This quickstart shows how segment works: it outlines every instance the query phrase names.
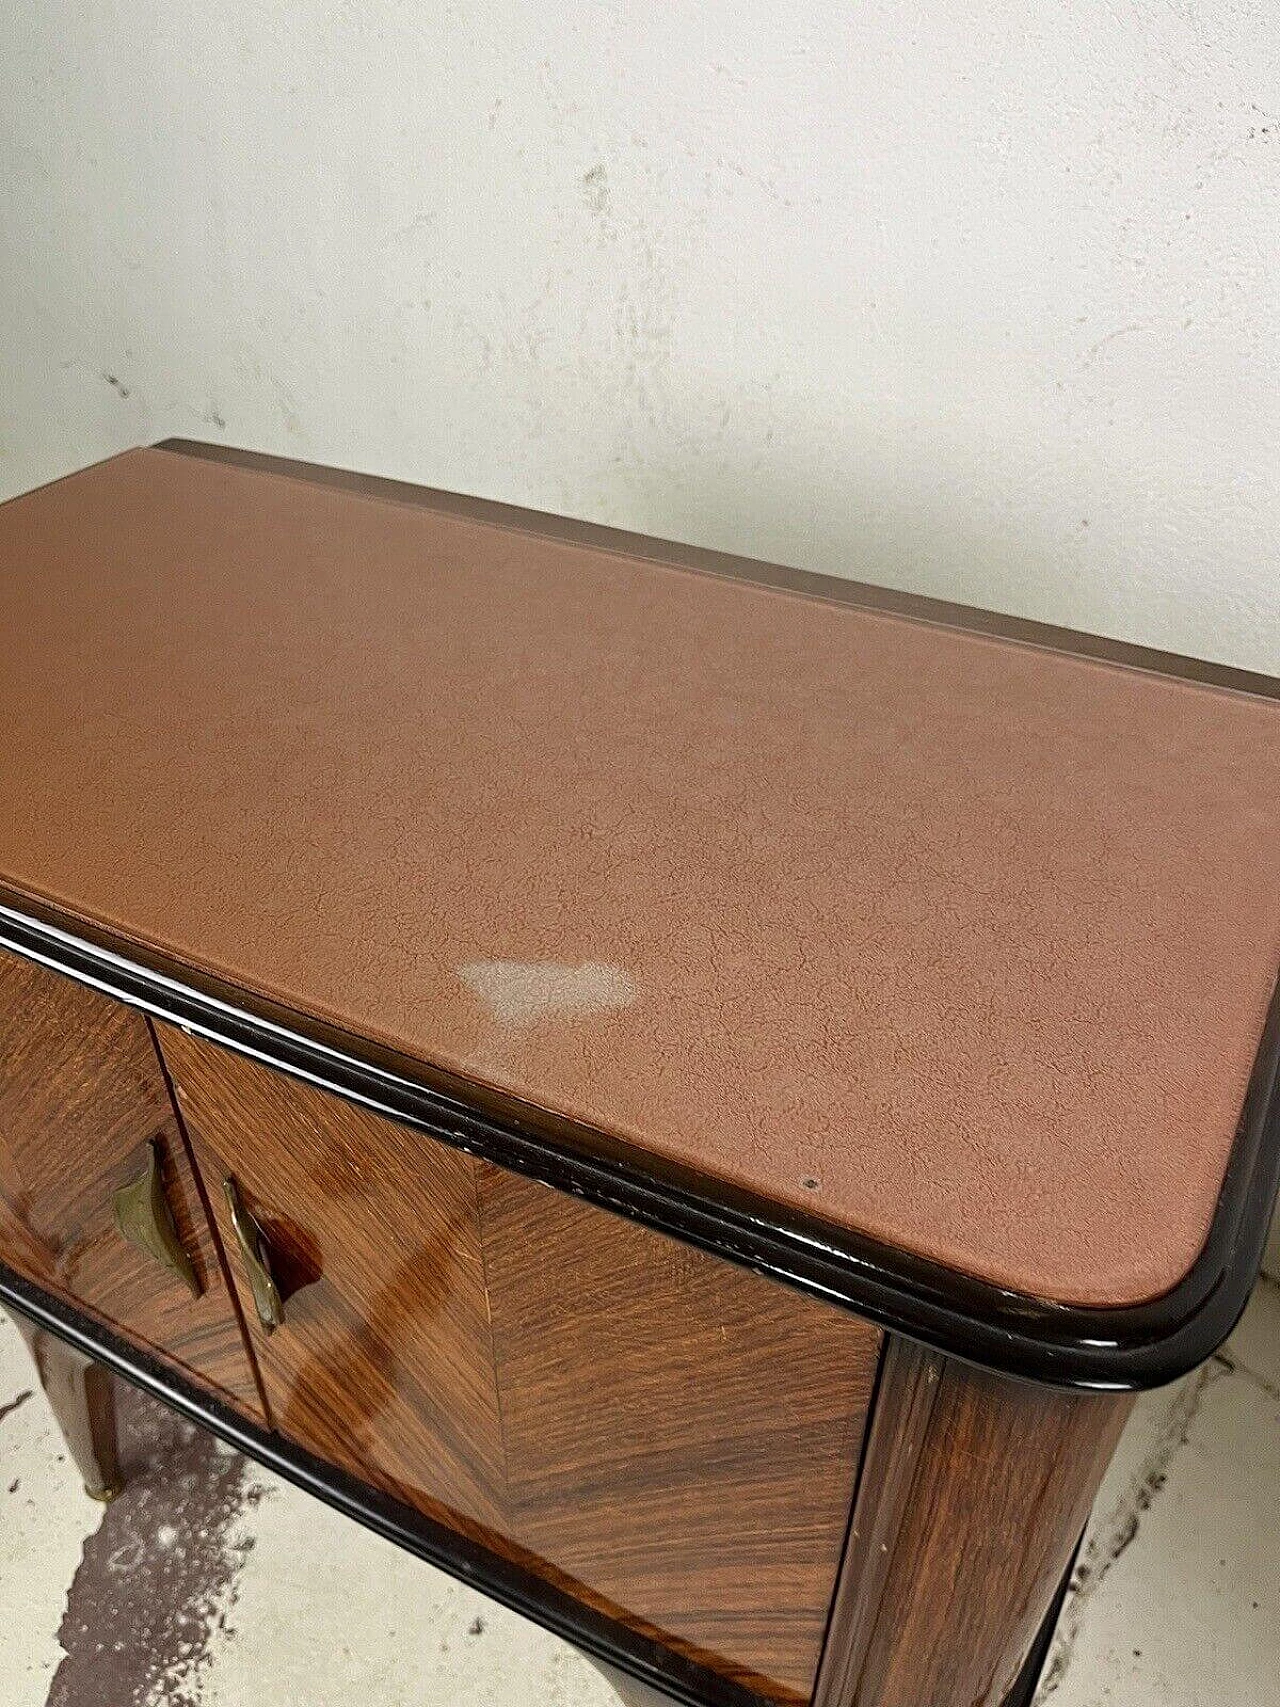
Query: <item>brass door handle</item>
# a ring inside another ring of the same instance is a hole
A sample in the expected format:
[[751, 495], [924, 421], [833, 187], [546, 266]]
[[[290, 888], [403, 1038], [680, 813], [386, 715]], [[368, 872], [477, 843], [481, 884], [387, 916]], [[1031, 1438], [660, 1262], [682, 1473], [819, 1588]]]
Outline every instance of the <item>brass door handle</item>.
[[196, 1299], [200, 1296], [201, 1288], [189, 1256], [178, 1233], [163, 1186], [159, 1142], [153, 1138], [146, 1146], [147, 1159], [141, 1176], [113, 1194], [113, 1216], [116, 1227], [124, 1238], [182, 1279]]
[[224, 1190], [232, 1226], [249, 1281], [257, 1314], [264, 1331], [269, 1334], [284, 1323], [283, 1301], [271, 1268], [269, 1247], [261, 1227], [244, 1205], [235, 1178], [229, 1177], [224, 1180]]

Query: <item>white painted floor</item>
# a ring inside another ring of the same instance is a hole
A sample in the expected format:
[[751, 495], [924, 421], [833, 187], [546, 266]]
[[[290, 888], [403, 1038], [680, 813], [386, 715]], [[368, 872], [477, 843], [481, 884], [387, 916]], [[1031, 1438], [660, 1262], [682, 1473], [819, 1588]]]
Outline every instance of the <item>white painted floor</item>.
[[[0, 1707], [422, 1707], [455, 1702], [487, 1707], [614, 1707], [614, 1694], [590, 1666], [566, 1646], [333, 1515], [325, 1507], [217, 1448], [186, 1425], [138, 1402], [128, 1421], [140, 1465], [125, 1496], [106, 1512], [85, 1499], [38, 1396], [18, 1335], [0, 1320]], [[1069, 1600], [1041, 1700], [1072, 1707], [1280, 1707], [1280, 1286], [1264, 1281], [1225, 1355], [1183, 1384], [1141, 1400], [1100, 1497], [1076, 1592]]]
[[1264, 1279], [1224, 1353], [1182, 1383], [1140, 1400], [1099, 1495], [1078, 1578], [1081, 1586], [1067, 1602], [1039, 1701], [1069, 1707], [1280, 1707], [1280, 1284]]

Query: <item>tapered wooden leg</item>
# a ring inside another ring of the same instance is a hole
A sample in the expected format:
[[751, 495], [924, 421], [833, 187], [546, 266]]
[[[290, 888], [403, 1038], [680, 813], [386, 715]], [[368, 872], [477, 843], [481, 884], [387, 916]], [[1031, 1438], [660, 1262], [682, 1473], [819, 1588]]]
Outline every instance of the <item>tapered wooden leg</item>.
[[43, 1389], [68, 1450], [91, 1497], [108, 1503], [121, 1489], [118, 1453], [114, 1379], [108, 1370], [13, 1311], [12, 1318], [25, 1339]]

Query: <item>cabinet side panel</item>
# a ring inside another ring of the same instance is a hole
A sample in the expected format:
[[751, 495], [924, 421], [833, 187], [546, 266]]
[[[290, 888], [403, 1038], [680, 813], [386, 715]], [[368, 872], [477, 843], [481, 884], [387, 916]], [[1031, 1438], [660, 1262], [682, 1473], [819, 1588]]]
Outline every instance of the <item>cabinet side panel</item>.
[[869, 1325], [622, 1219], [486, 1164], [480, 1174], [484, 1233], [508, 1455], [510, 1515], [514, 1539], [592, 1603], [775, 1700], [808, 1700], [843, 1541], [881, 1335]]
[[1072, 1394], [1009, 1380], [895, 1338], [888, 1341], [849, 1540], [815, 1694], [814, 1707], [999, 1707], [1012, 1689], [1065, 1570], [1132, 1404], [1131, 1398]]
[[[173, 1362], [257, 1421], [265, 1420], [246, 1347], [145, 1018], [130, 1007], [0, 950], [0, 1260], [38, 1285], [93, 1313], [125, 1338]], [[113, 1195], [143, 1173], [150, 1141], [156, 1142], [165, 1199], [201, 1290], [195, 1299], [181, 1279], [124, 1239], [112, 1220]]]

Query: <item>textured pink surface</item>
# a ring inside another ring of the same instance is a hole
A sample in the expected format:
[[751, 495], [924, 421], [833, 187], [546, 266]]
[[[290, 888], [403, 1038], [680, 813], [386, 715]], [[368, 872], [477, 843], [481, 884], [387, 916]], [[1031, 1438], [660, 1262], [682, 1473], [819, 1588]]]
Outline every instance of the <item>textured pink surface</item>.
[[906, 620], [160, 451], [130, 453], [0, 509], [0, 877], [263, 993], [714, 1174], [1009, 1287], [1081, 1304], [1137, 1302], [1180, 1280], [1203, 1244], [1280, 958], [1280, 705]]

